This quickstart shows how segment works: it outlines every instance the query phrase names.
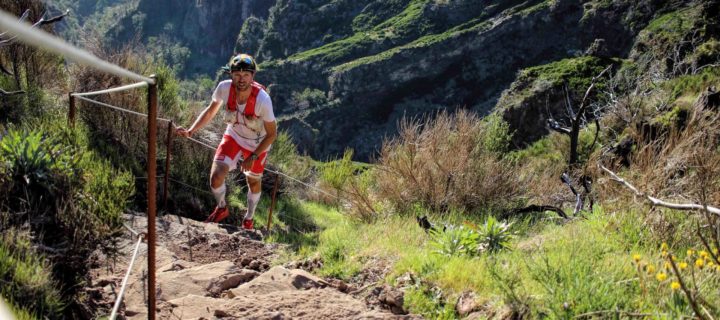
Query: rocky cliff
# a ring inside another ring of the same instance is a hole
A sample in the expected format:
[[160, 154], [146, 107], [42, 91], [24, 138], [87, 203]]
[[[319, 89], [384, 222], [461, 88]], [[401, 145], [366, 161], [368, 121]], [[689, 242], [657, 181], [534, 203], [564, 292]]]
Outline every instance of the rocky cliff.
[[276, 3], [271, 0], [246, 0], [242, 1], [220, 0], [172, 1], [168, 0], [141, 0], [109, 31], [109, 35], [115, 44], [123, 44], [137, 36], [146, 42], [154, 39], [156, 45], [165, 47], [174, 46], [187, 49], [188, 56], [182, 69], [182, 73], [187, 76], [208, 74], [214, 75], [220, 65], [224, 64], [234, 52], [235, 41], [244, 23], [252, 17], [266, 20], [270, 8]]
[[[274, 51], [260, 43], [258, 56], [274, 58], [261, 66], [265, 69], [260, 77], [271, 85], [272, 92], [280, 113], [303, 120], [288, 122], [294, 135], [311, 141], [299, 141], [300, 147], [321, 158], [338, 154], [348, 147], [353, 147], [360, 158], [369, 159], [380, 146], [383, 138], [395, 134], [397, 121], [402, 117], [424, 116], [439, 110], [466, 108], [484, 115], [492, 110], [502, 91], [510, 87], [520, 69], [582, 55], [598, 39], [604, 39], [604, 55], [611, 57], [627, 57], [637, 33], [662, 5], [648, 1], [643, 3], [594, 1], [459, 1], [406, 1], [401, 4], [395, 2], [401, 10], [389, 13], [391, 17], [368, 25], [359, 23], [362, 12], [343, 22], [355, 32], [343, 39], [285, 57], [282, 51]], [[301, 109], [307, 90], [322, 92], [327, 100], [314, 108]], [[293, 15], [287, 14], [267, 22], [277, 24], [277, 20], [292, 19]], [[297, 10], [309, 10], [317, 16], [322, 11], [298, 6]], [[282, 21], [282, 25], [299, 26], [301, 22]], [[364, 10], [378, 5], [370, 0]], [[312, 43], [322, 43], [322, 38], [308, 39]], [[342, 28], [342, 23], [334, 22], [335, 28]], [[283, 10], [290, 11], [291, 2]]]
[[[591, 46], [602, 43], [602, 50], [588, 53], [602, 59], [627, 58], [640, 31], [653, 19], [664, 13], [688, 5], [682, 1], [532, 0], [360, 0], [300, 0], [196, 1], [192, 3], [139, 0], [136, 9], [124, 17], [113, 31], [116, 41], [125, 41], [137, 33], [163, 47], [179, 45], [189, 51], [184, 75], [205, 74], [212, 76], [234, 51], [251, 52], [262, 62], [258, 80], [269, 86], [281, 127], [291, 132], [299, 148], [320, 159], [332, 158], [352, 147], [360, 160], [370, 160], [381, 145], [383, 138], [395, 135], [397, 121], [403, 117], [430, 116], [438, 110], [469, 109], [485, 115], [494, 109], [503, 91], [509, 89], [521, 70], [566, 59], [585, 56]], [[531, 126], [523, 143], [541, 136], [545, 127]]]

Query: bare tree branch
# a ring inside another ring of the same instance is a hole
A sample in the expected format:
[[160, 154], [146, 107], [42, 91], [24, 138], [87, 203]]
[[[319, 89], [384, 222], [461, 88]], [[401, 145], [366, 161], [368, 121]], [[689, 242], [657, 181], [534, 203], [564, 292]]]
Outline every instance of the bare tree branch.
[[651, 196], [641, 192], [636, 188], [625, 180], [616, 175], [616, 174], [602, 165], [599, 165], [601, 169], [609, 174], [613, 180], [623, 185], [632, 191], [636, 195], [644, 198], [649, 201], [652, 206], [659, 206], [679, 210], [689, 211], [692, 210], [705, 210], [716, 215], [720, 216], [720, 208], [710, 206], [706, 206], [692, 203], [673, 203], [662, 200]]
[[41, 18], [39, 22], [38, 20], [39, 25], [45, 25], [54, 23], [60, 21], [66, 16], [69, 14], [70, 10], [68, 9], [66, 9], [65, 13], [52, 17], [48, 19]]
[[11, 91], [7, 91], [3, 89], [0, 89], [0, 96], [7, 96], [23, 94], [26, 92], [23, 90]]
[[577, 214], [583, 207], [582, 195], [574, 188], [572, 184], [572, 180], [568, 174], [564, 172], [561, 176], [561, 181], [567, 185], [575, 196], [576, 200], [576, 204], [574, 210], [573, 215], [577, 215]]
[[1, 62], [0, 64], [0, 70], [1, 72], [11, 76], [14, 76], [14, 73], [13, 73], [6, 68], [5, 67]]
[[561, 217], [565, 219], [570, 219], [567, 215], [563, 210], [559, 208], [554, 206], [544, 205], [531, 205], [526, 207], [512, 210], [503, 216], [510, 217], [522, 213], [535, 212], [539, 212], [552, 211], [557, 213]]
[[[33, 29], [39, 26], [51, 24], [63, 20], [61, 19], [68, 15], [70, 10], [68, 9], [62, 14], [46, 19], [42, 17], [36, 22], [32, 25]], [[8, 39], [0, 41], [0, 46], [10, 45], [18, 36], [14, 36]], [[30, 10], [26, 10], [26, 11], [20, 19], [22, 21], [26, 14]], [[6, 34], [4, 33], [0, 34], [0, 37]]]
[[[29, 14], [30, 10], [28, 9], [26, 9], [23, 14], [19, 17], [19, 21], [21, 21], [21, 22], [26, 20]], [[4, 32], [0, 33], [0, 38], [4, 37], [5, 36], [7, 32]]]
[[567, 127], [562, 127], [555, 119], [551, 118], [550, 117], [547, 121], [550, 128], [555, 131], [566, 134], [570, 134], [571, 133], [571, 129]]

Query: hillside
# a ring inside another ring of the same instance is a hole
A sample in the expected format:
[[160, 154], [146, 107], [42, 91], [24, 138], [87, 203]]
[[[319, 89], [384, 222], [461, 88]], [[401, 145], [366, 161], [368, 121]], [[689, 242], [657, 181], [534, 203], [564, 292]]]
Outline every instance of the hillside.
[[[199, 2], [178, 5], [170, 16], [164, 9], [171, 3], [138, 0], [109, 29], [105, 37], [114, 44], [122, 44], [138, 35], [142, 42], [154, 47], [186, 76], [213, 76], [234, 50], [257, 55], [263, 71], [257, 75], [260, 81], [270, 86], [277, 112], [284, 120], [280, 127], [289, 130], [301, 151], [321, 159], [338, 157], [346, 148], [353, 148], [358, 159], [367, 160], [377, 155], [384, 136], [394, 136], [399, 118], [433, 115], [438, 110], [467, 109], [484, 116], [494, 110], [502, 91], [508, 89], [519, 71], [525, 68], [584, 55], [598, 39], [603, 47], [593, 53], [603, 58], [627, 58], [638, 34], [650, 20], [684, 4], [648, 1], [504, 1], [433, 1], [423, 0], [371, 1], [299, 1]], [[221, 26], [216, 21], [232, 21]]]
[[[30, 22], [66, 6], [79, 15], [63, 16], [39, 29], [59, 34], [105, 61], [142, 75], [156, 74], [159, 114], [156, 194], [169, 190], [167, 202], [158, 199], [158, 317], [163, 318], [244, 318], [603, 319], [607, 318], [710, 319], [720, 317], [720, 128], [720, 1], [588, 1], [350, 0], [200, 1], [177, 3], [150, 0], [57, 2], [47, 6], [37, 0], [0, 1], [1, 7], [18, 17], [27, 9]], [[128, 79], [0, 35], [0, 89], [0, 214], [0, 295], [19, 319], [93, 319], [107, 316], [134, 248], [127, 228], [146, 229], [148, 202], [147, 88], [95, 95], [96, 101], [74, 100], [67, 94], [113, 88], [129, 83]], [[265, 171], [254, 231], [240, 230], [248, 194], [244, 175], [234, 170], [226, 181], [230, 216], [221, 223], [202, 223], [218, 202], [208, 187], [214, 151], [223, 123], [216, 118], [189, 141], [168, 124], [187, 126], [198, 116], [221, 74], [216, 71], [233, 51], [251, 51], [261, 62], [258, 81], [268, 84], [282, 131], [275, 142]], [[120, 311], [125, 318], [145, 318], [147, 298], [146, 245], [139, 242], [140, 252]], [[77, 104], [74, 118], [67, 113], [72, 100]], [[238, 19], [218, 30], [227, 16]]]

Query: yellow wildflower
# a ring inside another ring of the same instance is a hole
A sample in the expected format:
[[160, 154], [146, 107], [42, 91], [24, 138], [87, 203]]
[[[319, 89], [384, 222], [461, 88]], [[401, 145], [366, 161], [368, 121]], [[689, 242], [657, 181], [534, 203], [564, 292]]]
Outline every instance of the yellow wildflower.
[[647, 265], [646, 270], [646, 272], [650, 275], [651, 275], [655, 272], [655, 268], [654, 266], [650, 264], [651, 265]]
[[665, 270], [669, 270], [671, 269], [671, 265], [670, 262], [665, 262], [664, 264], [664, 268]]
[[709, 258], [708, 257], [708, 252], [703, 250], [699, 252], [699, 256], [705, 259]]
[[707, 265], [709, 268], [713, 268], [715, 265], [713, 261], [709, 261], [708, 260]]
[[697, 259], [696, 258], [695, 265], [695, 266], [701, 269], [703, 268], [705, 264], [705, 260], [701, 258]]
[[666, 242], [663, 242], [661, 245], [661, 249], [662, 251], [666, 251], [668, 250], [668, 246]]
[[663, 258], [668, 256], [668, 252], [664, 250], [661, 252], [661, 257], [663, 257]]
[[641, 259], [641, 255], [639, 254], [635, 254], [632, 256], [635, 263], [639, 263]]
[[687, 256], [690, 257], [694, 255], [694, 251], [695, 250], [689, 249], [687, 251]]
[[673, 281], [670, 286], [671, 286], [672, 290], [677, 290], [681, 287], [679, 282], [675, 281]]
[[664, 272], [660, 272], [656, 274], [656, 279], [659, 281], [663, 281], [667, 279], [667, 274], [664, 273]]

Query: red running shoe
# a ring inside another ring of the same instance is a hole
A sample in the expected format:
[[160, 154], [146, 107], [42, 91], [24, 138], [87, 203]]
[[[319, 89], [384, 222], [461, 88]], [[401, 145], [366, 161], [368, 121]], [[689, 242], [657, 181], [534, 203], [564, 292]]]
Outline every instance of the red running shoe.
[[212, 214], [205, 220], [206, 223], [213, 222], [219, 223], [221, 221], [229, 216], [229, 211], [227, 207], [222, 208], [216, 207]]
[[243, 221], [242, 228], [246, 230], [253, 230], [253, 219], [248, 219]]

